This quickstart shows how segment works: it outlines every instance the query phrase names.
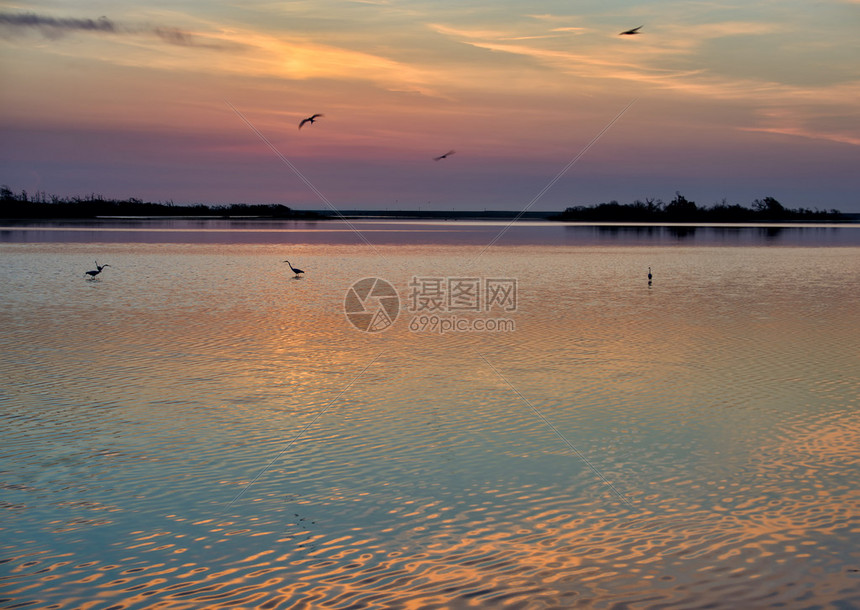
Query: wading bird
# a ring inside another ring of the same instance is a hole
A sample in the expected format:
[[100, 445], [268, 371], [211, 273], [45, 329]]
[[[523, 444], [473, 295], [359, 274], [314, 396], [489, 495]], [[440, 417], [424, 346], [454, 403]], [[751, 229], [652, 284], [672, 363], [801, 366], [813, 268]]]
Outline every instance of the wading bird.
[[450, 150], [444, 154], [434, 158], [434, 161], [438, 161], [444, 159], [445, 159], [449, 156], [455, 154], [455, 150]]
[[625, 31], [622, 32], [618, 35], [634, 35], [639, 34], [639, 30], [644, 26], [638, 26], [638, 27]]
[[318, 113], [302, 120], [299, 125], [299, 129], [301, 129], [306, 123], [310, 123], [312, 125], [318, 117], [322, 117], [325, 115], [321, 114], [318, 114]]
[[91, 279], [98, 275], [105, 267], [110, 266], [109, 264], [99, 265], [95, 260], [96, 270], [91, 270], [84, 273], [90, 276]]
[[299, 274], [303, 274], [305, 272], [303, 270], [295, 268], [290, 264], [288, 260], [282, 261], [288, 264], [295, 275], [298, 278]]
[[651, 268], [649, 265], [648, 270], [648, 275], [647, 275], [649, 286], [652, 282], [652, 275]]

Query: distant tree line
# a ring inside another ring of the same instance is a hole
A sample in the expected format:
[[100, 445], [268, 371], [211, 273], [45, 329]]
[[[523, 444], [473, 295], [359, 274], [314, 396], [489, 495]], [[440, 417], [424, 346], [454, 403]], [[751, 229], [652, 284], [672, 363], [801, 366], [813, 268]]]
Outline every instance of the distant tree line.
[[589, 206], [581, 206], [569, 207], [553, 219], [572, 221], [596, 221], [653, 222], [657, 221], [680, 222], [750, 222], [773, 221], [818, 220], [837, 220], [842, 218], [842, 213], [834, 209], [826, 211], [803, 208], [791, 209], [785, 207], [772, 196], [754, 200], [750, 208], [737, 204], [728, 204], [725, 200], [709, 207], [700, 207], [676, 191], [676, 197], [666, 204], [660, 199], [637, 200], [629, 204], [621, 204], [616, 201]]
[[122, 200], [108, 199], [96, 194], [80, 197], [62, 198], [39, 191], [29, 195], [26, 189], [17, 194], [13, 192], [5, 184], [0, 189], [0, 218], [92, 218], [100, 216], [217, 216], [221, 217], [250, 216], [276, 218], [304, 218], [321, 216], [314, 212], [297, 212], [286, 206], [278, 204], [236, 204], [211, 206], [202, 204], [190, 205], [176, 205], [172, 202], [154, 203], [132, 198]]

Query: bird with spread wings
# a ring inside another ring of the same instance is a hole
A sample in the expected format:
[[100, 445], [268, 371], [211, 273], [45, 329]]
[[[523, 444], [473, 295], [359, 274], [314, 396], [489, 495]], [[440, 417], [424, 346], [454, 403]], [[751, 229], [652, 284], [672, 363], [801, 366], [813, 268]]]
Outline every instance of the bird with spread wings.
[[299, 124], [299, 129], [300, 129], [307, 123], [314, 124], [315, 120], [320, 117], [322, 117], [325, 115], [317, 113], [309, 117], [302, 120]]

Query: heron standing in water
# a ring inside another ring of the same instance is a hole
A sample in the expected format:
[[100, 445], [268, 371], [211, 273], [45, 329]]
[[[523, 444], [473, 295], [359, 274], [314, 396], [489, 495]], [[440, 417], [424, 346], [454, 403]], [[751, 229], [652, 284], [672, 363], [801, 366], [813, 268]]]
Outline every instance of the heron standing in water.
[[85, 272], [85, 274], [90, 276], [90, 279], [94, 279], [99, 273], [101, 273], [104, 268], [110, 266], [109, 264], [99, 265], [97, 261], [95, 261], [96, 269]]
[[648, 280], [648, 284], [651, 285], [652, 281], [652, 275], [651, 268], [649, 265], [648, 270], [648, 274], [647, 276]]
[[284, 262], [288, 264], [295, 275], [295, 277], [299, 277], [299, 275], [304, 273], [304, 271], [300, 269], [295, 268], [290, 264], [288, 260], [286, 260], [282, 262]]

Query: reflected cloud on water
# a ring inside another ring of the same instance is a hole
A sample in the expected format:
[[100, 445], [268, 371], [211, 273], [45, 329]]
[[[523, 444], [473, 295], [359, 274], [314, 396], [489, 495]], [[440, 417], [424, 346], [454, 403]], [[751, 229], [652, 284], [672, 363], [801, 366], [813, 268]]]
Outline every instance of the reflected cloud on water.
[[[810, 235], [811, 245], [845, 245], [858, 230], [782, 227], [676, 227], [515, 226], [506, 236], [516, 247], [496, 246], [481, 257], [474, 274], [486, 278], [517, 278], [516, 332], [442, 335], [411, 332], [403, 318], [377, 335], [354, 329], [344, 313], [344, 295], [357, 279], [372, 275], [389, 279], [405, 300], [412, 276], [457, 273], [476, 250], [443, 240], [483, 240], [504, 225], [469, 223], [357, 223], [372, 239], [393, 240], [382, 258], [363, 247], [349, 228], [330, 223], [228, 224], [205, 222], [198, 232], [180, 223], [158, 233], [142, 227], [34, 227], [50, 238], [89, 233], [104, 239], [212, 239], [203, 243], [8, 243], [0, 245], [2, 413], [0, 564], [4, 604], [56, 608], [104, 607], [387, 608], [753, 607], [856, 606], [860, 601], [860, 547], [856, 525], [860, 427], [858, 366], [858, 248], [779, 248]], [[626, 499], [617, 496], [533, 411], [540, 412]], [[81, 277], [94, 259], [114, 265], [96, 283]], [[308, 272], [302, 282], [292, 281], [285, 256]], [[335, 240], [283, 249], [279, 240]], [[654, 270], [654, 289], [646, 289], [647, 269]]]

